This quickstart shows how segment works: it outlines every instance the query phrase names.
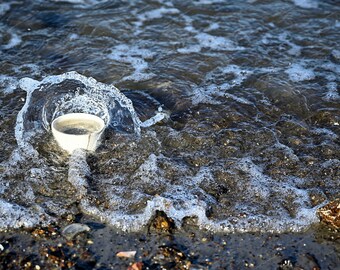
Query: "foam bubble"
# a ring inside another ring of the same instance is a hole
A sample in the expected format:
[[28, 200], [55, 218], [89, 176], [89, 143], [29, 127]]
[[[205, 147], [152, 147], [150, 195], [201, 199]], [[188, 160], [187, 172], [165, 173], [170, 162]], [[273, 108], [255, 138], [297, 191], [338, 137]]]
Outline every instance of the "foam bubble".
[[206, 33], [200, 33], [195, 36], [202, 48], [209, 48], [213, 50], [222, 51], [231, 51], [242, 50], [246, 48], [238, 46], [235, 43], [228, 39], [224, 37], [214, 36], [211, 35]]
[[340, 96], [338, 92], [338, 86], [336, 82], [329, 82], [328, 84], [327, 82], [326, 89], [328, 90], [324, 97], [325, 100], [330, 101], [336, 101], [340, 100]]
[[338, 64], [336, 64], [331, 62], [327, 62], [321, 65], [321, 66], [323, 69], [331, 71], [339, 75], [340, 75], [340, 65]]
[[332, 53], [331, 53], [334, 58], [339, 61], [340, 59], [340, 50], [332, 50]]
[[293, 64], [284, 72], [287, 73], [291, 81], [296, 82], [306, 81], [315, 79], [315, 74], [313, 70], [312, 69], [308, 69], [303, 66], [300, 64]]
[[134, 68], [134, 72], [130, 75], [123, 78], [122, 81], [126, 80], [139, 81], [147, 80], [155, 76], [154, 74], [145, 72], [148, 68], [148, 64], [146, 60], [151, 59], [155, 56], [155, 53], [149, 50], [140, 48], [137, 46], [131, 46], [123, 44], [117, 46], [112, 49], [112, 53], [108, 55], [108, 58], [120, 62], [130, 64]]
[[9, 42], [5, 45], [1, 46], [4, 48], [2, 49], [10, 49], [14, 47], [19, 45], [22, 41], [21, 39], [17, 34], [12, 32], [13, 33], [10, 33], [11, 38], [10, 38]]
[[[230, 65], [223, 68], [218, 68], [207, 74], [205, 80], [207, 85], [197, 87], [194, 90], [195, 99], [193, 99], [193, 104], [204, 103], [218, 104], [220, 102], [214, 98], [218, 97], [227, 97], [244, 104], [253, 104], [245, 98], [239, 97], [230, 93], [226, 93], [226, 91], [232, 88], [241, 84], [252, 72], [246, 69], [242, 69], [236, 65]], [[223, 77], [229, 74], [233, 75], [233, 79], [218, 81], [218, 78]]]
[[[200, 52], [203, 48], [205, 49], [209, 49], [217, 51], [233, 51], [244, 50], [245, 48], [237, 45], [232, 41], [224, 37], [219, 36], [215, 36], [205, 33], [199, 33], [195, 35], [195, 39], [197, 39], [198, 43], [198, 44], [189, 45], [189, 46], [177, 49], [178, 52], [186, 54], [187, 53], [196, 53]], [[192, 26], [188, 25], [186, 28], [186, 30], [193, 33], [197, 33], [197, 31]], [[212, 25], [213, 28], [218, 27], [217, 23], [216, 25]]]
[[279, 35], [279, 40], [285, 43], [291, 47], [287, 52], [291, 55], [298, 56], [301, 54], [301, 46], [297, 45], [294, 43], [288, 40], [288, 34], [286, 33], [284, 33]]
[[163, 7], [149, 11], [143, 13], [138, 15], [137, 17], [143, 22], [156, 19], [161, 18], [166, 14], [177, 14], [181, 12], [179, 10], [175, 8], [170, 8]]
[[100, 0], [52, 0], [51, 1], [56, 2], [58, 2], [56, 3], [61, 2], [73, 4], [85, 6], [90, 6], [95, 5], [103, 2]]
[[[302, 53], [301, 52], [302, 47], [298, 45], [297, 45], [291, 41], [290, 40], [289, 35], [290, 37], [290, 33], [288, 32], [284, 32], [278, 35], [274, 35], [270, 33], [266, 33], [263, 37], [262, 36], [261, 43], [266, 45], [281, 46], [283, 47], [282, 44], [288, 45], [290, 47], [287, 51], [287, 53], [291, 55], [298, 56]], [[275, 25], [272, 25], [272, 27], [275, 27]]]
[[18, 86], [18, 79], [14, 77], [0, 74], [0, 84], [1, 88], [5, 94], [9, 94], [13, 93], [13, 92]]
[[10, 9], [11, 7], [9, 3], [0, 3], [0, 16], [2, 16], [6, 14]]
[[90, 170], [86, 161], [86, 153], [84, 150], [80, 149], [76, 149], [72, 154], [69, 161], [68, 180], [73, 186], [77, 191], [77, 195], [79, 199], [80, 198], [84, 197], [87, 193], [88, 184], [86, 180], [86, 177], [90, 175]]
[[318, 6], [318, 1], [314, 0], [293, 0], [293, 2], [296, 6], [309, 9], [310, 8], [317, 8]]
[[207, 5], [217, 3], [222, 3], [225, 1], [223, 0], [196, 0], [198, 1], [193, 1], [193, 4], [198, 5]]
[[[202, 196], [205, 192], [199, 187], [203, 183], [208, 186], [214, 183], [214, 177], [209, 168], [201, 168], [193, 178], [183, 178], [180, 185], [162, 181], [167, 187], [165, 191], [158, 195], [149, 197], [143, 210], [139, 213], [129, 214], [122, 210], [109, 208], [101, 209], [93, 205], [86, 199], [81, 200], [81, 207], [83, 212], [95, 216], [112, 225], [126, 231], [137, 231], [147, 224], [157, 210], [164, 212], [175, 221], [176, 226], [181, 227], [184, 218], [193, 217], [197, 219], [197, 224], [200, 228], [215, 231], [233, 232], [266, 231], [280, 232], [289, 231], [299, 231], [318, 221], [315, 213], [316, 209], [308, 207], [308, 195], [306, 191], [295, 187], [292, 180], [289, 184], [278, 182], [265, 175], [260, 167], [256, 165], [248, 158], [237, 160], [236, 169], [241, 170], [247, 175], [249, 180], [240, 182], [241, 193], [234, 207], [240, 212], [245, 213], [242, 218], [233, 216], [223, 219], [209, 219], [206, 213], [209, 204], [218, 204], [214, 197], [208, 195]], [[154, 183], [155, 180], [161, 177], [157, 161], [162, 157], [151, 154], [139, 168], [134, 176], [140, 179], [138, 185]], [[277, 197], [277, 203], [271, 207], [275, 209], [272, 214], [258, 214], [259, 210], [267, 207], [269, 197]], [[292, 216], [285, 211], [284, 204], [281, 200], [290, 201], [296, 205], [296, 215]], [[122, 198], [115, 196], [112, 202], [115, 205], [122, 204], [126, 207]], [[113, 194], [109, 190], [107, 196]], [[138, 195], [133, 190], [133, 196]], [[299, 179], [295, 183], [302, 183]], [[116, 185], [115, 190], [120, 189]], [[199, 191], [204, 193], [197, 195]]]
[[[43, 222], [43, 218], [40, 215], [44, 214], [27, 209], [21, 206], [16, 204], [12, 204], [0, 199], [0, 230], [10, 229], [15, 228], [15, 229], [24, 227], [27, 228], [35, 226]], [[47, 223], [49, 222], [45, 222], [45, 224]]]
[[174, 8], [172, 4], [168, 4], [167, 7], [162, 6], [160, 8], [144, 12], [145, 13], [137, 14], [134, 10], [133, 12], [135, 16], [136, 16], [138, 20], [135, 22], [134, 23], [136, 27], [137, 25], [137, 30], [135, 31], [135, 35], [137, 35], [141, 33], [143, 31], [139, 29], [145, 22], [164, 17], [164, 15], [170, 14], [171, 15], [180, 13], [180, 11], [178, 9]]
[[199, 45], [194, 45], [190, 46], [182, 48], [177, 49], [178, 52], [181, 53], [186, 54], [193, 53], [197, 53], [201, 51], [201, 46]]
[[220, 25], [217, 23], [211, 23], [208, 27], [204, 28], [206, 29], [204, 30], [208, 32], [209, 31], [215, 30], [220, 28]]
[[39, 66], [35, 64], [31, 63], [27, 63], [29, 64], [24, 64], [19, 66], [15, 66], [13, 69], [15, 72], [21, 74], [19, 75], [28, 74], [31, 76], [37, 76], [41, 75], [41, 70]]

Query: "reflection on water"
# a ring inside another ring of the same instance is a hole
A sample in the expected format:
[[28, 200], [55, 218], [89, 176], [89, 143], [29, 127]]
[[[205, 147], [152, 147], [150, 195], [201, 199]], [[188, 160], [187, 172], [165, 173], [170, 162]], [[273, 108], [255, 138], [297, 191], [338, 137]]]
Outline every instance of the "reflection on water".
[[[191, 1], [87, 1], [42, 1], [0, 3], [0, 127], [0, 211], [0, 228], [30, 226], [40, 223], [47, 223], [69, 214], [86, 213], [115, 226], [128, 230], [139, 230], [157, 210], [163, 211], [179, 225], [189, 218], [203, 228], [220, 231], [301, 231], [317, 221], [316, 208], [339, 196], [339, 127], [340, 119], [339, 92], [340, 54], [338, 46], [340, 25], [339, 21], [340, 7], [333, 1], [306, 0], [302, 1], [227, 1], [207, 0]], [[104, 119], [108, 127], [95, 154], [77, 152], [69, 159], [55, 143], [49, 129], [51, 121], [67, 111], [92, 113]]]

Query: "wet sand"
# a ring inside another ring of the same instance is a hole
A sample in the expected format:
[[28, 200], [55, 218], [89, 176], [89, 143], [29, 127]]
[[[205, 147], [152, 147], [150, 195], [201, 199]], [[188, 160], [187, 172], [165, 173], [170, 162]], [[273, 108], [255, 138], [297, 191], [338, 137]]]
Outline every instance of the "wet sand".
[[[340, 239], [339, 232], [321, 223], [302, 233], [292, 233], [276, 234], [264, 233], [224, 234], [199, 230], [195, 225], [186, 224], [182, 229], [173, 228], [169, 220], [160, 216], [155, 217], [144, 230], [134, 233], [125, 233], [107, 226], [86, 216], [76, 216], [74, 220], [64, 221], [64, 225], [13, 231], [4, 232], [0, 233], [0, 269], [144, 269], [315, 269], [339, 269], [340, 261]], [[92, 229], [88, 232], [82, 232], [69, 241], [62, 234], [62, 229], [71, 222], [86, 224]], [[115, 254], [122, 251], [136, 251], [136, 255], [129, 258], [119, 257]]]

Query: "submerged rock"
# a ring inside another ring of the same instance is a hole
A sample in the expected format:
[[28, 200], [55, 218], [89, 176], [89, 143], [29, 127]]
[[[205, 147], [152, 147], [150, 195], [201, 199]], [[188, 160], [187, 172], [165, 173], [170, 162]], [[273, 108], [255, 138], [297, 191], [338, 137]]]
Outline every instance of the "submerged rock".
[[67, 226], [62, 230], [62, 234], [67, 240], [71, 240], [77, 235], [83, 232], [87, 232], [90, 231], [90, 227], [84, 224], [76, 223], [74, 223]]
[[175, 224], [173, 220], [166, 215], [163, 211], [160, 211], [156, 210], [156, 213], [154, 217], [151, 221], [149, 229], [150, 231], [163, 232], [167, 232], [171, 233], [175, 228]]

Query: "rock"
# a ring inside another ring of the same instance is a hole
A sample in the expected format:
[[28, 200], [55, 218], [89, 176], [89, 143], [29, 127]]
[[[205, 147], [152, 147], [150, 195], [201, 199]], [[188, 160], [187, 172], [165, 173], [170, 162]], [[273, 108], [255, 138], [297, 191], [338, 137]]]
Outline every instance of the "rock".
[[141, 262], [136, 262], [134, 263], [130, 266], [126, 269], [128, 270], [142, 270], [143, 268], [143, 263]]
[[319, 216], [321, 220], [322, 221], [328, 224], [336, 229], [340, 229], [340, 199], [337, 199], [329, 203], [325, 206], [317, 210]]
[[90, 227], [86, 226], [88, 225], [78, 223], [74, 223], [67, 226], [62, 230], [62, 234], [67, 240], [71, 240], [77, 235], [83, 232], [87, 232], [90, 231]]
[[170, 234], [175, 227], [175, 224], [173, 220], [172, 219], [167, 217], [167, 216], [163, 211], [159, 211], [157, 210], [155, 215], [153, 219], [151, 221], [149, 228], [150, 231], [154, 230], [158, 232], [170, 232]]
[[122, 252], [118, 252], [116, 255], [117, 257], [124, 258], [133, 258], [135, 256], [136, 252], [137, 251], [120, 251]]

